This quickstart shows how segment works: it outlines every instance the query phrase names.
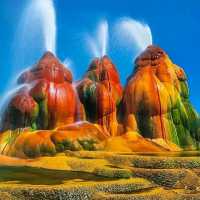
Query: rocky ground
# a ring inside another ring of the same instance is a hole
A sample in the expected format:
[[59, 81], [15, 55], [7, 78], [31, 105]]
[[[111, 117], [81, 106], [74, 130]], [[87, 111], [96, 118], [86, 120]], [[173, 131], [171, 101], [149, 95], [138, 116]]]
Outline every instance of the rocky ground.
[[170, 153], [167, 157], [164, 153], [158, 154], [152, 154], [144, 155], [101, 152], [72, 152], [68, 151], [53, 157], [42, 157], [35, 159], [19, 159], [2, 156], [0, 158], [0, 199], [5, 200], [32, 200], [45, 199], [52, 200], [73, 199], [88, 200], [92, 199], [111, 200], [126, 200], [131, 199], [135, 200], [146, 199], [166, 199], [187, 199], [200, 199], [200, 159], [195, 152], [193, 153], [188, 152], [183, 155]]

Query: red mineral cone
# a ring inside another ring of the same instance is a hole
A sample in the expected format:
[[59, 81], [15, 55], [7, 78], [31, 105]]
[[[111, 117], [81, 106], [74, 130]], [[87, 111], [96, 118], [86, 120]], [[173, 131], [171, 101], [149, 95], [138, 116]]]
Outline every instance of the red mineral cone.
[[122, 97], [122, 87], [120, 81], [119, 75], [115, 66], [107, 56], [102, 57], [104, 58], [97, 58], [90, 64], [89, 68], [84, 77], [82, 81], [77, 84], [77, 88], [80, 98], [80, 99], [84, 106], [86, 111], [86, 115], [88, 120], [99, 124], [107, 131], [108, 135], [115, 135], [119, 134], [119, 125], [117, 121], [117, 117], [116, 115], [117, 111], [117, 107], [119, 104]]
[[[144, 137], [151, 138], [163, 138], [164, 140], [173, 142], [179, 144], [183, 147], [190, 146], [194, 146], [194, 138], [197, 137], [197, 132], [191, 124], [195, 126], [198, 116], [189, 101], [188, 86], [187, 87], [186, 77], [183, 69], [172, 63], [168, 56], [160, 47], [150, 46], [135, 60], [135, 68], [133, 73], [128, 80], [124, 93], [123, 104], [123, 110], [125, 122], [125, 127], [129, 130], [134, 128], [141, 133]], [[137, 128], [135, 125], [135, 120], [137, 123]]]
[[[5, 123], [2, 123], [2, 130], [8, 129], [13, 127], [17, 128], [21, 127], [23, 123], [19, 124], [16, 116], [12, 114], [17, 112], [24, 119], [27, 115], [31, 118], [32, 115], [28, 112], [32, 112], [33, 105], [39, 108], [33, 119], [29, 119], [27, 126], [31, 126], [38, 129], [52, 129], [61, 125], [64, 125], [75, 122], [77, 119], [81, 120], [83, 109], [78, 98], [78, 96], [72, 85], [72, 75], [70, 71], [61, 63], [59, 61], [52, 53], [48, 52], [39, 60], [39, 62], [27, 71], [26, 71], [19, 77], [18, 82], [20, 84], [26, 84], [27, 86], [26, 92], [22, 90], [22, 95], [14, 95], [5, 113], [3, 118], [5, 118], [7, 122], [5, 127]], [[26, 110], [26, 116], [24, 116], [24, 110]], [[28, 103], [31, 99], [32, 103]]]

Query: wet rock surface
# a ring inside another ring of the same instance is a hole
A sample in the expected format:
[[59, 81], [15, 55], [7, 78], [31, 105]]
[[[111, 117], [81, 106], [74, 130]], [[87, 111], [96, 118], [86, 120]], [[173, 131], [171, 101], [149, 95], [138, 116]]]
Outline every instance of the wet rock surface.
[[72, 73], [50, 52], [46, 52], [40, 60], [33, 66], [22, 73], [18, 80], [19, 87], [11, 96], [1, 118], [0, 131], [0, 153], [5, 155], [21, 157], [33, 157], [51, 155], [68, 150], [72, 150], [76, 151], [83, 150], [102, 150], [116, 152], [173, 152], [195, 150], [199, 150], [199, 132], [200, 128], [199, 117], [189, 100], [189, 90], [186, 76], [183, 69], [173, 63], [165, 52], [161, 48], [154, 46], [148, 46], [146, 50], [139, 55], [135, 62], [134, 71], [128, 79], [125, 88], [122, 87], [119, 74], [116, 67], [108, 56], [94, 59], [89, 66], [88, 70], [80, 81], [73, 83]]
[[126, 129], [137, 131], [146, 138], [163, 138], [163, 139], [174, 143], [185, 149], [193, 149], [198, 148], [199, 135], [198, 130], [198, 115], [192, 106], [189, 100], [189, 91], [186, 76], [183, 69], [173, 63], [165, 52], [160, 47], [150, 46], [140, 55], [139, 55], [135, 62], [135, 68], [126, 85], [123, 100], [123, 107], [122, 111], [126, 128]]
[[4, 112], [2, 117], [1, 128], [0, 126], [1, 131], [14, 130], [20, 128], [30, 127], [35, 130], [42, 129], [52, 129], [58, 126], [65, 125], [83, 119], [84, 112], [77, 95], [75, 90], [72, 84], [72, 74], [52, 53], [48, 52], [39, 60], [39, 62], [23, 73], [21, 75], [18, 80], [19, 88], [12, 96], [8, 103], [7, 107]]
[[117, 119], [117, 108], [122, 98], [122, 86], [120, 82], [120, 77], [118, 72], [115, 66], [107, 56], [100, 58], [94, 59], [90, 65], [88, 70], [81, 81], [77, 83], [77, 89], [80, 99], [83, 104], [85, 108], [86, 114], [86, 119], [89, 121], [100, 124], [104, 129], [108, 135], [114, 136], [120, 134], [119, 125]]

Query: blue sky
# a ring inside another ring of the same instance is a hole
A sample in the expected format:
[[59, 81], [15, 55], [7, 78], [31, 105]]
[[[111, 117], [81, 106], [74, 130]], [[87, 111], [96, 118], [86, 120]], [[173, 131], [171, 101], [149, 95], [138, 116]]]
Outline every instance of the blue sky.
[[[185, 0], [155, 0], [151, 1], [147, 0], [103, 0], [99, 1], [85, 0], [54, 0], [55, 7], [57, 15], [57, 55], [62, 61], [67, 57], [74, 61], [72, 66], [75, 79], [79, 79], [85, 72], [92, 57], [86, 46], [84, 39], [85, 33], [94, 31], [98, 23], [102, 19], [107, 19], [109, 24], [112, 25], [121, 17], [127, 16], [148, 23], [152, 31], [154, 44], [156, 44], [163, 48], [169, 55], [173, 62], [184, 68], [188, 76], [191, 96], [191, 100], [197, 110], [200, 111], [199, 77], [200, 71], [199, 57], [200, 51], [200, 0], [189, 1]], [[19, 50], [17, 45], [13, 45], [20, 19], [24, 9], [30, 0], [1, 0], [0, 11], [0, 65], [1, 69], [0, 78], [0, 96], [2, 96], [10, 83], [14, 78], [13, 71], [20, 71], [27, 66], [35, 63], [42, 53], [41, 51], [35, 52], [30, 59], [27, 55], [26, 62], [21, 66], [16, 66], [16, 61], [14, 57]], [[117, 66], [121, 76], [122, 81], [124, 84], [126, 79], [133, 69], [132, 57], [131, 52], [121, 49], [114, 48], [114, 44], [110, 44], [109, 55]], [[17, 57], [18, 63], [20, 63], [20, 57]], [[18, 42], [27, 42], [23, 40]], [[112, 30], [110, 34], [112, 37]]]

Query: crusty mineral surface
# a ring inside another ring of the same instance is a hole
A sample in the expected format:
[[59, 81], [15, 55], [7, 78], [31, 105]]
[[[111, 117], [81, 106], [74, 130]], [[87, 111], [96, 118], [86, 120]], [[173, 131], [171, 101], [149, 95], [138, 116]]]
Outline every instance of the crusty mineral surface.
[[189, 100], [189, 93], [187, 79], [183, 69], [173, 63], [165, 52], [160, 47], [150, 46], [136, 59], [135, 64], [134, 71], [129, 78], [124, 92], [122, 113], [126, 129], [137, 131], [146, 138], [161, 138], [166, 141], [170, 141], [182, 147], [191, 149], [196, 148], [199, 137], [197, 128], [198, 124], [198, 116], [191, 104]]

